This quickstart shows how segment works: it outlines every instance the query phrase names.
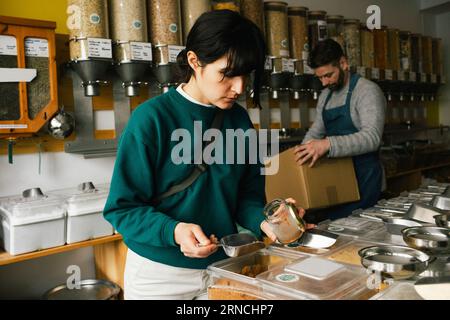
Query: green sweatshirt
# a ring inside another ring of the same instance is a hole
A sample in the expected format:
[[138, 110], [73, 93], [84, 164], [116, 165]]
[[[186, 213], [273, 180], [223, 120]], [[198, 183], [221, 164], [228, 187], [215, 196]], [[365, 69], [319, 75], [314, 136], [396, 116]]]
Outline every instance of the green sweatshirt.
[[[171, 141], [172, 134], [176, 129], [183, 128], [189, 131], [192, 137], [192, 159], [194, 159], [194, 121], [202, 121], [203, 132], [210, 128], [217, 109], [198, 105], [188, 100], [172, 88], [168, 93], [149, 100], [140, 106], [134, 111], [120, 140], [109, 196], [104, 211], [104, 216], [123, 237], [126, 244], [134, 252], [153, 261], [177, 267], [196, 269], [204, 269], [209, 265], [226, 257], [221, 249], [206, 259], [196, 259], [185, 257], [174, 240], [174, 229], [179, 222], [198, 224], [208, 238], [213, 233], [219, 238], [237, 232], [236, 222], [261, 237], [260, 223], [264, 220], [263, 209], [265, 202], [265, 180], [260, 171], [261, 164], [249, 164], [249, 144], [245, 143], [247, 164], [213, 164], [187, 189], [164, 200], [159, 205], [152, 205], [152, 199], [168, 190], [172, 186], [180, 183], [191, 173], [194, 164], [185, 164], [175, 165], [172, 160], [172, 149], [181, 141]], [[232, 109], [225, 111], [222, 130], [225, 139], [225, 129], [241, 129], [246, 130], [253, 127], [246, 110], [236, 104]], [[235, 146], [235, 155], [239, 152]]]

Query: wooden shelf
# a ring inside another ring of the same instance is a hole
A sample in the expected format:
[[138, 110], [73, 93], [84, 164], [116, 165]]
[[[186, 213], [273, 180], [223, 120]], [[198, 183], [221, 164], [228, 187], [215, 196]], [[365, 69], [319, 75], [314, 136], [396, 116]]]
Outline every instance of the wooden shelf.
[[122, 236], [119, 234], [110, 236], [72, 244], [62, 246], [34, 252], [24, 254], [15, 256], [12, 256], [6, 252], [0, 250], [0, 266], [5, 265], [13, 264], [19, 262], [35, 259], [47, 256], [66, 252], [86, 247], [99, 245], [118, 241], [122, 240]]
[[438, 164], [436, 165], [420, 168], [415, 169], [403, 172], [400, 172], [394, 175], [388, 176], [385, 178], [390, 179], [409, 175], [420, 172], [425, 171], [441, 168], [450, 166], [450, 162], [448, 163]]

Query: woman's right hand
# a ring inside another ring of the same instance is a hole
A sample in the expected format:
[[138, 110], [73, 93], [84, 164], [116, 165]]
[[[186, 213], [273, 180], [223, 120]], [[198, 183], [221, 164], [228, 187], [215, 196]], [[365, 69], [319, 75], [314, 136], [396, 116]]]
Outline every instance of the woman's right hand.
[[186, 257], [195, 258], [205, 258], [216, 252], [218, 248], [217, 244], [213, 242], [205, 235], [200, 226], [194, 224], [180, 223], [175, 227], [174, 235], [175, 241], [179, 246], [180, 244], [180, 249]]

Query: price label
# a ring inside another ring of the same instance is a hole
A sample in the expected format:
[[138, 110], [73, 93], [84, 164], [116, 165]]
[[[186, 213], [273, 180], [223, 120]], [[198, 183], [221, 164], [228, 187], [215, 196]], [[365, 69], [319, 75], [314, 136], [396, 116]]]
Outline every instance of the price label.
[[437, 82], [437, 75], [436, 74], [432, 74], [431, 77], [431, 83], [436, 84]]
[[294, 73], [295, 71], [295, 65], [294, 60], [290, 59], [283, 58], [282, 61], [282, 70], [283, 72], [287, 72]]
[[365, 78], [367, 76], [366, 73], [366, 68], [364, 67], [358, 67], [357, 70], [357, 72], [360, 76]]
[[265, 67], [264, 66], [265, 70], [270, 70], [271, 72], [272, 68], [272, 57], [268, 56], [266, 56]]
[[414, 72], [410, 72], [409, 75], [409, 81], [412, 82], [416, 82], [417, 80], [417, 74]]
[[49, 56], [49, 49], [48, 40], [44, 39], [34, 38], [27, 38], [25, 41], [25, 55], [28, 57], [41, 57], [48, 58]]
[[137, 42], [130, 42], [131, 52], [131, 60], [138, 61], [147, 61], [151, 62], [153, 60], [152, 53], [152, 47], [151, 43]]
[[422, 83], [426, 83], [427, 81], [427, 74], [423, 73], [421, 73], [421, 80], [420, 78], [421, 82]]
[[112, 41], [111, 39], [89, 38], [88, 39], [88, 57], [91, 58], [97, 58], [112, 59]]
[[178, 62], [177, 61], [177, 58], [180, 52], [186, 48], [183, 46], [170, 45], [168, 46], [169, 56], [169, 62], [174, 63]]
[[310, 75], [314, 75], [314, 70], [309, 66], [307, 61], [304, 61], [304, 73]]
[[372, 68], [371, 71], [371, 75], [372, 79], [379, 80], [380, 78], [380, 69], [376, 68]]
[[0, 55], [10, 55], [17, 56], [17, 47], [16, 38], [12, 36], [6, 36], [0, 35]]
[[393, 70], [391, 70], [387, 69], [386, 71], [385, 69], [385, 79], [387, 80], [391, 80], [392, 82], [393, 78]]
[[398, 73], [398, 80], [401, 81], [405, 81], [405, 73], [406, 72], [400, 71]]

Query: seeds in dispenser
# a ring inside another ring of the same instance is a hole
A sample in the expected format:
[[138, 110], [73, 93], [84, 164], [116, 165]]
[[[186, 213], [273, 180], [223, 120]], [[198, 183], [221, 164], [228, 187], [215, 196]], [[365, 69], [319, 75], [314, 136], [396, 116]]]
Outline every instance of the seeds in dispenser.
[[241, 14], [256, 24], [264, 34], [265, 31], [264, 26], [264, 1], [262, 0], [241, 0]]
[[182, 23], [183, 39], [184, 43], [186, 43], [187, 37], [191, 29], [196, 21], [202, 14], [211, 10], [211, 4], [209, 0], [181, 0]]
[[289, 58], [290, 54], [288, 31], [288, 26], [287, 3], [276, 1], [271, 2], [265, 2], [264, 5], [265, 14], [266, 32], [267, 41], [268, 49], [268, 55], [275, 57], [282, 57]]

